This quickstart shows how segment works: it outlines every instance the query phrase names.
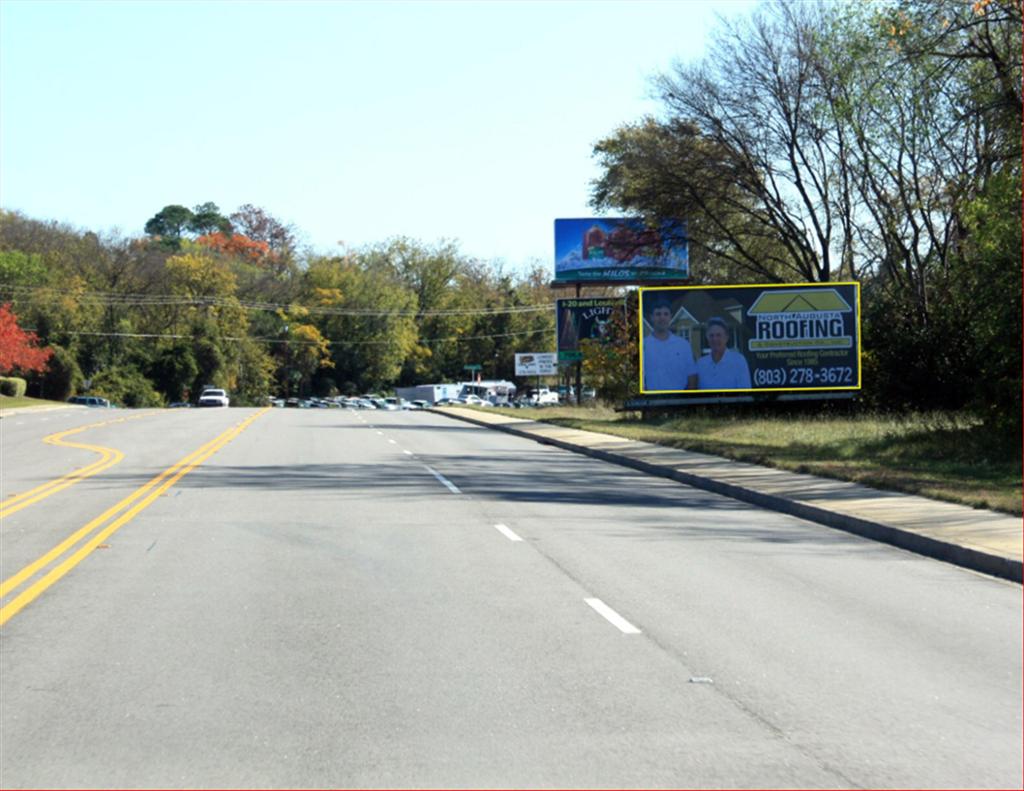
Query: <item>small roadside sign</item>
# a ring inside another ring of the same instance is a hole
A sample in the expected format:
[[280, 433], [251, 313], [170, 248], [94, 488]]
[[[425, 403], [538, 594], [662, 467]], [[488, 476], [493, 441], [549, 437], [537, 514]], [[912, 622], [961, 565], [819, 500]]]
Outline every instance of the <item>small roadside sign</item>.
[[557, 355], [554, 351], [544, 353], [515, 353], [515, 372], [517, 376], [539, 375], [557, 375]]

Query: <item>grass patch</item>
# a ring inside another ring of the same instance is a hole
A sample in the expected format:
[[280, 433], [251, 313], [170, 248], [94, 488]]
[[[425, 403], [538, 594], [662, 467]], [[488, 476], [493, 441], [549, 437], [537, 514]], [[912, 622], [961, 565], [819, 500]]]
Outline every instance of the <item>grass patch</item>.
[[904, 492], [1017, 515], [1022, 515], [1022, 469], [1019, 436], [997, 436], [974, 417], [957, 413], [935, 413], [902, 415], [782, 416], [712, 414], [708, 411], [641, 420], [633, 413], [616, 413], [612, 409], [559, 407], [540, 410], [507, 410], [507, 414], [679, 448], [772, 467], [860, 483], [882, 489]]
[[15, 397], [0, 395], [0, 409], [23, 408], [27, 407], [58, 406], [62, 406], [67, 405], [63, 402], [53, 401], [24, 396], [20, 397]]

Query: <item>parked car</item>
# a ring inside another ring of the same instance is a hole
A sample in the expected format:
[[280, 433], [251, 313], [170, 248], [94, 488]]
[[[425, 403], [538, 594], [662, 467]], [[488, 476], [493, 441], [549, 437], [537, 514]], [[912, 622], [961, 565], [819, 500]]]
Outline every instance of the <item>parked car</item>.
[[484, 407], [493, 407], [492, 403], [474, 394], [470, 394], [465, 396], [461, 397], [456, 400], [456, 403], [473, 406]]
[[429, 408], [430, 405], [428, 401], [422, 400], [417, 399], [410, 402], [409, 408], [416, 410]]
[[540, 388], [533, 393], [530, 397], [530, 402], [534, 405], [539, 406], [559, 403], [559, 393], [546, 388]]
[[99, 408], [112, 408], [111, 404], [108, 399], [94, 396], [73, 396], [68, 399], [68, 403]]
[[202, 392], [198, 401], [198, 406], [203, 407], [229, 407], [229, 398], [223, 389], [210, 388]]
[[192, 405], [188, 402], [173, 402], [168, 404], [168, 408], [190, 408]]

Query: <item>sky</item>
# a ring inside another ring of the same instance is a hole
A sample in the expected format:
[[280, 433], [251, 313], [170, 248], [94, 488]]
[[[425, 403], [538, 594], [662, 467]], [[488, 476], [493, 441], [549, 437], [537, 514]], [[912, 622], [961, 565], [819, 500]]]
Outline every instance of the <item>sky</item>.
[[101, 233], [142, 236], [144, 223], [166, 205], [215, 202], [224, 214], [251, 203], [298, 229], [301, 242], [318, 253], [330, 254], [405, 236], [429, 245], [454, 240], [463, 254], [521, 271], [535, 262], [553, 266], [553, 220], [597, 215], [589, 205], [591, 182], [601, 174], [592, 146], [622, 125], [661, 112], [650, 85], [653, 75], [701, 58], [719, 18], [749, 14], [755, 0], [436, 2], [265, 2], [0, 0], [0, 208]]

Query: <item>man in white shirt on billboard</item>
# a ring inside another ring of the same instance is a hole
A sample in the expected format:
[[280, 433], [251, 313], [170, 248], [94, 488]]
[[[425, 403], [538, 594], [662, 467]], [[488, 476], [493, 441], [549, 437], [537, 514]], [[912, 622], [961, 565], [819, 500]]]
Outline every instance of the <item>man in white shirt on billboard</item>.
[[648, 317], [652, 332], [643, 339], [643, 375], [645, 391], [674, 391], [697, 388], [697, 378], [692, 349], [690, 342], [670, 331], [673, 314], [670, 301], [664, 297], [656, 297]]
[[727, 348], [729, 337], [729, 328], [724, 319], [716, 317], [707, 320], [705, 327], [705, 335], [709, 348], [709, 353], [702, 356], [696, 363], [696, 367], [700, 390], [751, 389], [751, 378], [748, 362], [740, 352]]

